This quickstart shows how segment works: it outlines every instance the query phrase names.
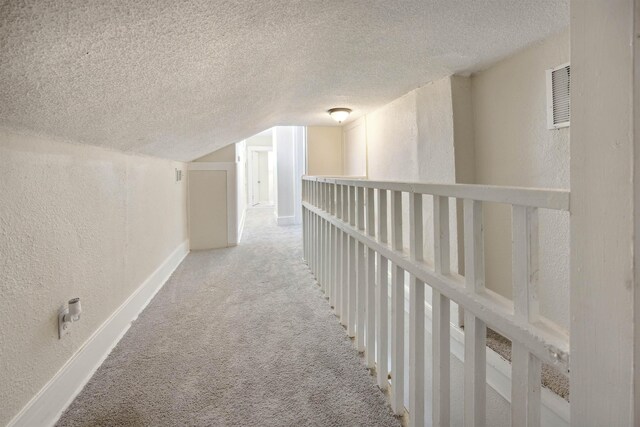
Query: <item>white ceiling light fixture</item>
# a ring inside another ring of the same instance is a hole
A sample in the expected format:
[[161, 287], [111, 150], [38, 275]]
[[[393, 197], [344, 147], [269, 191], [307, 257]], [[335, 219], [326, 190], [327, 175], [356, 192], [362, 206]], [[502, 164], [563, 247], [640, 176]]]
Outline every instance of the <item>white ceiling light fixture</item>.
[[351, 109], [347, 108], [332, 108], [328, 110], [329, 115], [335, 120], [339, 123], [341, 123], [348, 118], [348, 117], [352, 111]]

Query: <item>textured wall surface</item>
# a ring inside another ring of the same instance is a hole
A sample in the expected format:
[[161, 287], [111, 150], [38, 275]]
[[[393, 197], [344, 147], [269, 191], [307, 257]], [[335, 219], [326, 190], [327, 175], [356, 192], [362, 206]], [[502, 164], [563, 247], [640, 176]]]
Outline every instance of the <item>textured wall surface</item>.
[[188, 1], [159, 0], [135, 2], [59, 0], [1, 2], [0, 15], [0, 123], [101, 146], [188, 161], [275, 125], [331, 125], [326, 109], [344, 105], [354, 109], [354, 118], [373, 110], [424, 84], [454, 73], [477, 70], [567, 26], [569, 17], [568, 0], [499, 0], [472, 2], [459, 0], [351, 1], [250, 0], [238, 2], [200, 0]]
[[[187, 237], [186, 210], [186, 180], [175, 182], [175, 168], [185, 169], [185, 164], [142, 156], [127, 155], [100, 148], [78, 145], [0, 129], [0, 299], [2, 303], [0, 341], [0, 425], [4, 425], [37, 393], [96, 330]], [[59, 341], [57, 334], [57, 311], [71, 297], [81, 297], [83, 309], [82, 320], [72, 326], [71, 334]]]
[[307, 175], [342, 175], [344, 170], [343, 165], [343, 155], [342, 128], [337, 126], [311, 126], [307, 128]]
[[[569, 31], [565, 31], [511, 57], [472, 77], [472, 94], [476, 164], [476, 181], [480, 184], [505, 185], [547, 188], [569, 188], [569, 128], [548, 131], [546, 120], [546, 81], [545, 70], [568, 62], [570, 53]], [[569, 287], [569, 214], [542, 210], [540, 214], [540, 289], [541, 313], [568, 329]], [[487, 205], [485, 215], [486, 246], [491, 249], [485, 252], [487, 285], [506, 296], [511, 297], [511, 211], [505, 205]]]
[[365, 116], [353, 122], [343, 126], [342, 139], [342, 154], [343, 174], [347, 176], [367, 176], [367, 136], [366, 121]]
[[294, 140], [293, 129], [289, 127], [280, 126], [275, 128], [274, 133], [274, 141], [276, 164], [275, 172], [276, 204], [276, 217], [292, 217], [294, 214], [294, 181]]
[[230, 144], [193, 161], [197, 162], [236, 162], [236, 148], [235, 144]]
[[[455, 183], [455, 172], [453, 118], [451, 86], [451, 78], [446, 77], [411, 92], [366, 116], [367, 136], [368, 175], [370, 179], [448, 183]], [[429, 261], [433, 261], [433, 212], [431, 198], [425, 197], [423, 203], [423, 212], [425, 236], [424, 257]], [[457, 268], [457, 249], [456, 206], [450, 205], [451, 261], [454, 272]], [[409, 222], [408, 197], [405, 193], [403, 203], [406, 207], [403, 219], [404, 244], [407, 248], [409, 244]]]
[[237, 161], [236, 166], [236, 178], [237, 184], [236, 188], [237, 194], [237, 212], [238, 218], [237, 222], [238, 226], [238, 236], [240, 240], [245, 213], [248, 202], [248, 190], [247, 185], [248, 181], [247, 160], [247, 152], [246, 141], [244, 140], [235, 144]]

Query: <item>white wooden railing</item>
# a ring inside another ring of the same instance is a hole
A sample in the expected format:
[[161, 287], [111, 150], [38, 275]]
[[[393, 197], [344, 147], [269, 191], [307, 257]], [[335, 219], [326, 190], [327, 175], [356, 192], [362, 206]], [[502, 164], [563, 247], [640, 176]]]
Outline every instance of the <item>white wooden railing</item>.
[[[364, 351], [367, 365], [375, 370], [379, 387], [389, 391], [392, 409], [397, 415], [404, 415], [404, 357], [405, 271], [410, 275], [409, 320], [409, 425], [424, 425], [425, 369], [425, 286], [432, 287], [432, 420], [434, 426], [449, 426], [450, 420], [450, 308], [452, 301], [464, 310], [464, 426], [486, 426], [486, 329], [488, 325], [512, 341], [511, 419], [514, 426], [540, 426], [541, 364], [545, 362], [568, 374], [569, 370], [569, 345], [567, 335], [540, 317], [537, 298], [538, 254], [538, 208], [569, 211], [569, 191], [472, 185], [412, 183], [319, 177], [303, 177], [303, 215], [304, 257], [350, 337], [354, 337], [358, 350]], [[513, 302], [485, 288], [483, 229], [483, 205], [486, 201], [512, 205], [512, 241]], [[451, 198], [463, 200], [465, 277], [450, 270], [449, 206]], [[433, 195], [434, 266], [424, 261], [423, 195]], [[403, 239], [403, 212], [409, 212], [409, 254], [405, 253]], [[391, 297], [391, 331], [387, 327], [389, 285]], [[403, 193], [408, 194], [409, 204], [403, 204]], [[391, 364], [390, 381], [387, 368]], [[387, 230], [389, 214], [391, 229]]]

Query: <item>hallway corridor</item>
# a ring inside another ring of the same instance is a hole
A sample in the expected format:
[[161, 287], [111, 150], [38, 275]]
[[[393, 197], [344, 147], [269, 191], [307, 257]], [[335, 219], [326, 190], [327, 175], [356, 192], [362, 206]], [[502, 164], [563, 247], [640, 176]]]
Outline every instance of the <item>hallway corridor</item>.
[[375, 426], [400, 425], [399, 420], [392, 415], [384, 396], [376, 385], [343, 328], [336, 319], [302, 259], [301, 226], [278, 227], [274, 222], [272, 209], [248, 209], [242, 243], [234, 248], [190, 253], [136, 321], [58, 422], [58, 426], [140, 425], [169, 426], [182, 425], [233, 426], [351, 426], [360, 425]]

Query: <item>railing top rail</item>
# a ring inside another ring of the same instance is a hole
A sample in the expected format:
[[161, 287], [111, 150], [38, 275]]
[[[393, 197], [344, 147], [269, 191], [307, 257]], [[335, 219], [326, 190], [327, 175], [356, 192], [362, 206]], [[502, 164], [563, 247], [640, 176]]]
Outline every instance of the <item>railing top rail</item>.
[[446, 184], [390, 181], [368, 180], [363, 178], [341, 177], [303, 176], [303, 180], [314, 182], [320, 182], [397, 191], [412, 193], [426, 194], [482, 201], [534, 207], [565, 211], [569, 211], [570, 192], [568, 190], [486, 185], [468, 184]]

